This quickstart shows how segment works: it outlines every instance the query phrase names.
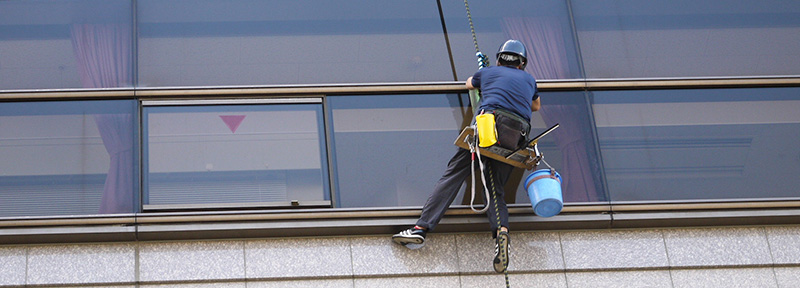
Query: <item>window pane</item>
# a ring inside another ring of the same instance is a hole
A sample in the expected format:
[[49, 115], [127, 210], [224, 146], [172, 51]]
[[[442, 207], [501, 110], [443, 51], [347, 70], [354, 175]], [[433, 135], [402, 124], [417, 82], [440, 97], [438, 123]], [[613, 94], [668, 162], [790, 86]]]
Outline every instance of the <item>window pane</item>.
[[11, 0], [0, 2], [0, 90], [74, 88], [103, 88], [132, 87], [132, 12], [130, 0], [67, 0], [37, 1]]
[[[481, 52], [489, 56], [491, 64], [495, 65], [495, 54], [502, 43], [508, 39], [518, 39], [526, 45], [530, 58], [526, 70], [538, 79], [571, 79], [582, 78], [576, 51], [571, 22], [566, 2], [562, 0], [535, 1], [523, 0], [512, 0], [508, 1], [469, 1], [469, 6], [475, 32]], [[465, 80], [477, 70], [477, 60], [465, 5], [460, 1], [441, 1], [459, 80]]]
[[[539, 143], [540, 152], [545, 156], [544, 160], [559, 172], [562, 177], [562, 191], [564, 203], [589, 202], [606, 202], [608, 198], [603, 188], [601, 167], [593, 129], [593, 121], [586, 92], [547, 92], [540, 95], [543, 104], [541, 109], [533, 114], [532, 125], [532, 134], [537, 135], [547, 128], [559, 123], [559, 128], [544, 137]], [[518, 186], [519, 194], [525, 195], [525, 201], [529, 201], [523, 184]], [[543, 163], [537, 169], [546, 169], [547, 165]], [[523, 180], [529, 175], [531, 171], [526, 171]], [[518, 201], [522, 201], [518, 195]]]
[[200, 207], [251, 206], [287, 206], [296, 201], [294, 205], [329, 205], [326, 151], [324, 144], [321, 104], [270, 104], [264, 105], [175, 106], [146, 107], [144, 111], [147, 164], [145, 209]]
[[769, 0], [763, 1], [737, 0], [722, 1], [708, 0], [668, 0], [646, 1], [616, 0], [572, 0], [572, 5], [587, 78], [632, 78], [657, 77], [792, 75], [800, 74], [800, 29], [800, 1]]
[[[448, 162], [458, 148], [453, 143], [463, 127], [470, 123], [472, 115], [466, 95], [436, 94], [428, 95], [336, 96], [327, 97], [332, 111], [338, 200], [341, 207], [375, 207], [422, 206], [444, 171]], [[541, 111], [533, 114], [531, 133], [537, 135], [556, 123], [561, 123], [561, 127], [541, 140], [539, 146], [548, 163], [558, 170], [564, 180], [563, 190], [565, 202], [590, 202], [607, 201], [603, 190], [599, 171], [600, 167], [592, 134], [588, 103], [584, 92], [543, 93], [547, 103]], [[505, 187], [508, 203], [531, 203], [521, 182], [532, 172], [515, 168]], [[462, 190], [455, 200], [456, 204], [469, 204], [470, 192]], [[476, 203], [481, 203], [483, 196], [480, 179], [476, 179], [477, 187]]]
[[139, 0], [138, 4], [139, 34], [139, 83], [143, 86], [194, 86], [390, 82], [431, 81], [453, 80], [452, 74], [437, 7], [435, 1], [401, 1], [379, 0], [337, 1], [275, 1], [251, 0], [237, 1], [189, 0], [166, 1], [156, 0]]
[[426, 95], [337, 96], [327, 96], [332, 112], [337, 180], [338, 207], [375, 207], [422, 206], [446, 167], [448, 161], [459, 148], [452, 144], [471, 116], [467, 95], [447, 94]]
[[66, 102], [0, 103], [0, 160], [0, 213], [0, 217], [15, 216], [35, 216], [119, 213], [133, 213], [138, 206], [134, 191], [138, 191], [138, 174], [136, 138], [136, 101], [79, 101]]
[[610, 195], [613, 201], [716, 199], [798, 197], [800, 184], [800, 148], [797, 144], [800, 134], [800, 88], [765, 88], [753, 89], [676, 90], [646, 91], [614, 91], [594, 92], [594, 110]]

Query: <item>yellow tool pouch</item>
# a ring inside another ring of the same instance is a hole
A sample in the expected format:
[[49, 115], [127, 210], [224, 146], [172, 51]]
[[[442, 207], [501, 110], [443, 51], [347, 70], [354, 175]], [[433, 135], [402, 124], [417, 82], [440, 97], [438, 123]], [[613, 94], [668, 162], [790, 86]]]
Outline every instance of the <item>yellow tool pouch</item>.
[[478, 140], [479, 147], [489, 147], [497, 143], [497, 133], [495, 125], [495, 115], [491, 113], [487, 113], [476, 116], [476, 125], [478, 136]]

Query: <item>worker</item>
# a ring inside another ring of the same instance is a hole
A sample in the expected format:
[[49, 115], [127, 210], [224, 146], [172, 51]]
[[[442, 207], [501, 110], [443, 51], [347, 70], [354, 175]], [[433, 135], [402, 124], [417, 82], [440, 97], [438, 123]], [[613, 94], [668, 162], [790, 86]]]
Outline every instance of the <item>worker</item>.
[[[528, 54], [524, 45], [519, 40], [507, 40], [497, 51], [497, 66], [491, 66], [479, 70], [466, 80], [466, 88], [471, 89], [480, 89], [482, 96], [478, 114], [493, 113], [495, 117], [498, 145], [514, 150], [526, 144], [526, 136], [530, 129], [530, 120], [533, 112], [539, 110], [541, 106], [535, 79], [524, 70], [528, 60]], [[470, 175], [472, 170], [470, 150], [459, 149], [449, 162], [446, 170], [423, 207], [421, 215], [414, 227], [402, 231], [392, 237], [393, 241], [401, 245], [418, 244], [424, 243], [427, 232], [433, 231], [456, 196], [466, 177]], [[493, 182], [483, 184], [494, 190], [495, 196], [489, 199], [487, 214], [495, 244], [494, 271], [502, 273], [507, 269], [509, 261], [508, 254], [509, 235], [508, 210], [504, 198], [504, 187], [514, 166], [486, 157], [481, 157], [485, 168], [483, 172], [485, 177]]]

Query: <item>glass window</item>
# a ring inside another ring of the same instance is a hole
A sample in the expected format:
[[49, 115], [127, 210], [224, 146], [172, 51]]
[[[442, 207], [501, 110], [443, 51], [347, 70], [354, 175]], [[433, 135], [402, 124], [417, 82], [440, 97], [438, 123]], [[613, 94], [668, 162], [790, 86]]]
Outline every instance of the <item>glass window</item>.
[[78, 215], [116, 213], [131, 213], [137, 211], [138, 171], [136, 126], [138, 122], [135, 101], [112, 101], [37, 102], [23, 103], [0, 103], [0, 178], [0, 217], [21, 216]]
[[[336, 96], [327, 97], [332, 111], [333, 123], [338, 202], [340, 207], [377, 207], [422, 206], [444, 171], [448, 162], [458, 148], [453, 143], [463, 127], [469, 124], [472, 114], [467, 95], [451, 94], [424, 95]], [[599, 162], [591, 125], [588, 102], [583, 92], [543, 93], [542, 98], [548, 99], [541, 111], [533, 114], [531, 134], [538, 134], [557, 123], [562, 126], [541, 140], [539, 146], [547, 162], [562, 174], [564, 201], [569, 203], [607, 201], [601, 181]], [[522, 182], [531, 172], [515, 168], [505, 187], [508, 203], [531, 204]], [[468, 205], [470, 200], [468, 186], [470, 178], [455, 199], [455, 204]], [[477, 187], [476, 203], [480, 203], [482, 198], [481, 187]], [[481, 180], [476, 178], [476, 183], [480, 186]]]
[[613, 201], [685, 200], [698, 199], [797, 198], [800, 180], [800, 147], [797, 143], [800, 133], [800, 88], [754, 88], [747, 89], [674, 90], [644, 91], [610, 91], [594, 92], [594, 111], [609, 193]]
[[322, 121], [322, 107], [320, 99], [286, 100], [273, 99], [261, 104], [249, 102], [228, 101], [196, 102], [146, 102], [143, 114], [146, 164], [144, 209], [156, 209], [293, 206], [330, 206], [328, 183], [327, 160]]
[[337, 180], [338, 207], [375, 207], [422, 206], [446, 167], [448, 161], [459, 148], [452, 144], [461, 130], [470, 120], [472, 114], [466, 95], [450, 94], [427, 95], [327, 96], [332, 117]]
[[[511, 0], [507, 1], [469, 1], [470, 12], [480, 50], [489, 57], [491, 65], [495, 65], [495, 55], [500, 45], [508, 39], [518, 39], [526, 45], [530, 58], [526, 70], [538, 79], [571, 79], [582, 78], [568, 8], [565, 1], [544, 1]], [[441, 1], [454, 60], [459, 80], [465, 80], [477, 70], [477, 59], [475, 55], [475, 48], [464, 3], [460, 1]]]
[[[564, 203], [605, 202], [609, 200], [604, 189], [599, 153], [597, 148], [592, 116], [586, 92], [547, 92], [541, 94], [542, 108], [537, 112], [533, 113], [531, 135], [538, 135], [548, 127], [559, 124], [559, 128], [548, 134], [539, 142], [539, 149], [544, 156], [544, 160], [562, 176], [562, 194]], [[517, 202], [522, 203], [529, 200], [523, 183], [518, 186]], [[520, 179], [524, 180], [533, 171], [526, 171]], [[549, 167], [542, 162], [537, 169], [545, 169]]]
[[401, 1], [379, 0], [335, 1], [276, 1], [250, 0], [238, 1], [186, 0], [165, 1], [157, 0], [139, 0], [138, 4], [138, 18], [139, 84], [143, 86], [196, 86], [395, 82], [438, 81], [453, 80], [449, 59], [437, 7], [435, 1]]
[[708, 0], [669, 0], [647, 1], [615, 0], [571, 0], [572, 6], [587, 78], [620, 78], [789, 75], [800, 75], [800, 17], [800, 1], [769, 0], [763, 1], [737, 0], [722, 1]]
[[12, 0], [0, 2], [0, 90], [76, 88], [113, 88], [133, 86], [132, 43], [132, 5], [130, 0], [64, 0], [41, 1]]

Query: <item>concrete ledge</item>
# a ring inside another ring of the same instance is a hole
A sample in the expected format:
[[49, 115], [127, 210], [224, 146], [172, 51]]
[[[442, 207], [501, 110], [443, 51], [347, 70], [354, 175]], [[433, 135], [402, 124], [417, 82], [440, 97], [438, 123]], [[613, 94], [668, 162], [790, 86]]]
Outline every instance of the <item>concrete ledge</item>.
[[[392, 234], [413, 224], [420, 213], [418, 209], [399, 209], [383, 211], [332, 211], [277, 213], [257, 212], [148, 214], [134, 217], [123, 215], [118, 218], [109, 217], [80, 219], [76, 218], [44, 220], [6, 221], [0, 227], [0, 245], [93, 242], [153, 241], [162, 240], [205, 240], [239, 238], [306, 237]], [[544, 218], [533, 215], [530, 208], [511, 208], [510, 223], [514, 230], [528, 230], [532, 231], [549, 230], [660, 228], [759, 225], [791, 225], [800, 223], [800, 208], [759, 210], [685, 211], [640, 212], [565, 212], [552, 218]], [[488, 229], [488, 221], [484, 215], [478, 215], [464, 208], [456, 208], [450, 210], [437, 228], [438, 233], [458, 233], [483, 232]]]

